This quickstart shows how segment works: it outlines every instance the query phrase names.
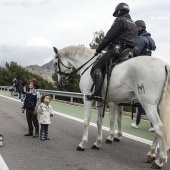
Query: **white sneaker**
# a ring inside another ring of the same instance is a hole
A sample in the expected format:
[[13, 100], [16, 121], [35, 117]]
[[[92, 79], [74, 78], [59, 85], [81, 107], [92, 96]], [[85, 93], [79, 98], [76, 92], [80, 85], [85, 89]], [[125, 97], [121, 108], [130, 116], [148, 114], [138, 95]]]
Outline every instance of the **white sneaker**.
[[155, 131], [154, 128], [151, 127], [149, 130], [150, 132], [154, 132]]
[[137, 129], [139, 127], [135, 124], [137, 123], [132, 123], [132, 127], [133, 127]]

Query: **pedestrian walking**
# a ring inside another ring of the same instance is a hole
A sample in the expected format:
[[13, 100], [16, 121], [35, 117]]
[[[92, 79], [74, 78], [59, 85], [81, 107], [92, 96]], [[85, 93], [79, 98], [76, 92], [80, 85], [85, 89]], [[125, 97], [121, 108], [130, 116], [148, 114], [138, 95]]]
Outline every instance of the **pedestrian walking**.
[[40, 117], [39, 120], [40, 126], [41, 124], [40, 135], [40, 140], [45, 141], [45, 140], [49, 140], [48, 135], [48, 128], [50, 123], [51, 125], [51, 117], [53, 117], [54, 113], [51, 105], [50, 104], [51, 100], [51, 96], [47, 94], [45, 96], [44, 94], [41, 98], [41, 104], [39, 106], [37, 111]]

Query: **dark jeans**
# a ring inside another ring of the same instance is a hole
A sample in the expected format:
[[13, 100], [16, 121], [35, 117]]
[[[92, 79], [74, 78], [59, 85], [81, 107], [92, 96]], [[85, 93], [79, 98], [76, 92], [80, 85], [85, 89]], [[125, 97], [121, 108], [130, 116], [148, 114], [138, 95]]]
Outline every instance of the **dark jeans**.
[[21, 96], [24, 94], [22, 92], [18, 92], [19, 94], [19, 99], [21, 99]]
[[41, 124], [40, 137], [41, 140], [49, 140], [48, 135], [48, 128], [49, 124]]
[[30, 110], [26, 109], [26, 116], [28, 124], [29, 133], [33, 133], [33, 125], [34, 125], [36, 133], [39, 134], [39, 124], [37, 119], [37, 115], [34, 115], [34, 110]]
[[40, 133], [42, 134], [44, 132], [48, 132], [48, 128], [49, 124], [41, 124], [41, 128]]
[[[139, 125], [140, 123], [140, 121], [142, 113], [145, 113], [144, 109], [140, 106], [138, 107], [138, 111], [136, 119], [136, 125]], [[153, 127], [152, 123], [150, 121], [151, 127]]]
[[142, 113], [144, 113], [144, 109], [140, 106], [138, 107], [138, 111], [136, 119], [136, 125], [139, 125], [140, 123], [140, 121]]

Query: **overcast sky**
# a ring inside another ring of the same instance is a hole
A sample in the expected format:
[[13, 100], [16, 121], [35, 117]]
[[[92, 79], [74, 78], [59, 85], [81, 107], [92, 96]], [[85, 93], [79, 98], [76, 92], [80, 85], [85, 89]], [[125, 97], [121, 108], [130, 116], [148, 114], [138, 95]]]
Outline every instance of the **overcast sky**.
[[113, 0], [0, 0], [0, 65], [2, 66], [6, 62], [14, 61], [23, 66], [31, 65], [35, 64], [42, 65], [53, 59], [54, 55], [52, 47], [54, 46], [60, 49], [70, 45], [76, 45], [83, 44], [87, 47], [89, 47], [89, 43], [93, 40], [93, 32], [102, 30], [106, 33], [110, 28], [115, 18], [112, 15], [117, 4], [121, 2], [124, 2], [128, 4], [130, 8], [130, 13], [133, 20], [141, 19], [145, 21], [147, 26], [147, 31], [151, 33], [154, 40], [155, 40], [157, 48], [153, 55], [153, 56], [162, 58], [170, 64], [170, 0], [127, 0], [123, 1]]

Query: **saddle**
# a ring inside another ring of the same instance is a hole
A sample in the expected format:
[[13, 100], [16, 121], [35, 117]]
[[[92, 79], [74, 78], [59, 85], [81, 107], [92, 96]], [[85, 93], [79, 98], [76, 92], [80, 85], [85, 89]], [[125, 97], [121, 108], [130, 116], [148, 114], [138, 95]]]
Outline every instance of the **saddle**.
[[129, 48], [124, 49], [119, 55], [119, 58], [112, 63], [112, 65], [116, 66], [118, 64], [128, 60], [132, 58], [133, 58], [133, 49]]

